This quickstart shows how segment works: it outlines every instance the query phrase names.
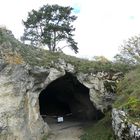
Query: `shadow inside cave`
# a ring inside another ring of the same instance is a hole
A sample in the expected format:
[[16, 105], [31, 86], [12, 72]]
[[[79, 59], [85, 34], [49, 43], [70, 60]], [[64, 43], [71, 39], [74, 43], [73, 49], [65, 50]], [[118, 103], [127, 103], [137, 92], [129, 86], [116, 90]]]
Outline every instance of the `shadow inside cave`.
[[94, 121], [99, 119], [103, 117], [105, 115], [95, 108], [93, 104], [90, 100], [89, 91], [89, 89], [79, 82], [75, 76], [73, 74], [66, 72], [67, 73], [63, 76], [50, 83], [40, 94], [39, 97], [40, 115], [42, 116], [44, 120], [48, 119], [47, 122], [48, 124], [52, 122], [48, 120], [57, 120], [57, 117], [61, 117], [60, 116], [64, 118], [64, 122], [65, 120], [78, 121]]

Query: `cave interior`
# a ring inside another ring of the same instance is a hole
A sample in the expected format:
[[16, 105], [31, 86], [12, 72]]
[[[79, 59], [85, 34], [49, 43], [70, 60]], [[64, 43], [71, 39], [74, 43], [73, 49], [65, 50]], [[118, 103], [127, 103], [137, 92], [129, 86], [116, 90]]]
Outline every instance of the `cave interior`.
[[84, 120], [95, 120], [99, 119], [104, 116], [103, 115], [100, 111], [95, 108], [93, 104], [90, 100], [89, 91], [89, 89], [79, 82], [75, 76], [73, 74], [66, 72], [66, 74], [50, 83], [44, 90], [42, 90], [39, 96], [40, 115], [43, 116], [57, 116], [57, 117], [61, 116], [65, 117], [66, 116], [71, 116], [77, 119]]

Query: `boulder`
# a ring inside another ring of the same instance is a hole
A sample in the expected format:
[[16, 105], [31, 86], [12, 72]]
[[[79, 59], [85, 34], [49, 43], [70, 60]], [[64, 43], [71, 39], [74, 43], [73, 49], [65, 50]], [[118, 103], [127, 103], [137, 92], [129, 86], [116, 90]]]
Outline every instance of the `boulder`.
[[114, 108], [112, 111], [112, 126], [117, 140], [139, 140], [140, 138], [140, 127], [137, 125], [132, 123], [128, 118], [128, 116], [126, 112], [121, 110], [117, 109]]

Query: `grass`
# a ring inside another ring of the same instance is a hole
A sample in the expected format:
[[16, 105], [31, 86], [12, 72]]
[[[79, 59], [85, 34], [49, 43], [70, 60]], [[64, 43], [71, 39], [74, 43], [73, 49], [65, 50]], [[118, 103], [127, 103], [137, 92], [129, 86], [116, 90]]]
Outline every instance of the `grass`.
[[47, 140], [48, 135], [44, 135], [42, 139], [40, 140]]
[[75, 70], [78, 71], [85, 73], [91, 73], [89, 72], [95, 73], [99, 71], [113, 72], [124, 71], [128, 71], [130, 68], [128, 66], [121, 64], [114, 63], [110, 61], [96, 61], [94, 60], [90, 61], [87, 59], [83, 59], [72, 56], [66, 55], [63, 53], [53, 53], [49, 51], [39, 48], [28, 45], [26, 45], [22, 43], [16, 39], [14, 37], [10, 31], [6, 29], [2, 28], [0, 28], [0, 45], [2, 49], [3, 54], [0, 54], [0, 58], [3, 58], [3, 56], [7, 56], [6, 58], [4, 57], [8, 63], [16, 64], [27, 63], [31, 65], [41, 66], [46, 67], [53, 67], [55, 62], [58, 62], [59, 58], [63, 59], [67, 62], [70, 63], [75, 66]]
[[128, 117], [132, 120], [134, 121], [136, 120], [140, 122], [140, 85], [139, 87], [140, 81], [140, 68], [136, 68], [138, 69], [132, 71], [125, 75], [124, 79], [118, 84], [117, 89], [117, 94], [118, 96], [116, 101], [114, 105], [115, 108], [119, 108], [124, 110], [128, 113]]
[[101, 120], [100, 120], [91, 126], [87, 128], [85, 128], [85, 133], [81, 138], [81, 140], [115, 140], [114, 138], [111, 122], [111, 114], [109, 113]]

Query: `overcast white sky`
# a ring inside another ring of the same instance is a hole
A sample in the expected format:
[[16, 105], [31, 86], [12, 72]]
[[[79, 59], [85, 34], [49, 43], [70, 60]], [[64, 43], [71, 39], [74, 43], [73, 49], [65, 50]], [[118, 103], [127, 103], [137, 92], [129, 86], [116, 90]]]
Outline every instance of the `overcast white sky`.
[[37, 9], [43, 5], [48, 3], [51, 4], [69, 5], [75, 8], [75, 12], [77, 13], [78, 18], [75, 24], [76, 30], [75, 34], [75, 38], [78, 43], [79, 50], [79, 54], [76, 56], [87, 57], [92, 57], [96, 55], [103, 55], [110, 59], [118, 52], [118, 48], [122, 41], [134, 35], [140, 34], [140, 0], [84, 0], [1, 0], [0, 9], [0, 25], [4, 25], [13, 32], [16, 38], [20, 38], [23, 33], [24, 28], [22, 24], [22, 19], [26, 19], [28, 12], [33, 9]]

